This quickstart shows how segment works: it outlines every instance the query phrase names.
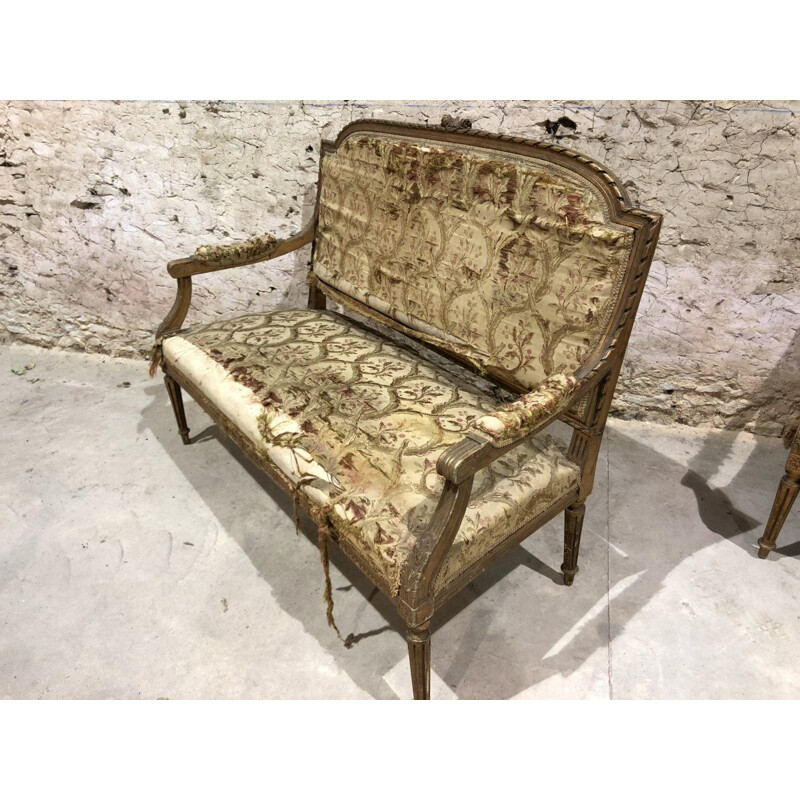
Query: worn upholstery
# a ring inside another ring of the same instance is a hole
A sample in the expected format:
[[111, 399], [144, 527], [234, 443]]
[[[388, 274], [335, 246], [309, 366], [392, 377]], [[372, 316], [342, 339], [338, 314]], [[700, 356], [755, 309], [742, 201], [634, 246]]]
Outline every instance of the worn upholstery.
[[[420, 532], [427, 527], [444, 483], [436, 471], [437, 457], [482, 419], [513, 400], [487, 382], [450, 362], [429, 360], [353, 320], [330, 311], [290, 310], [245, 316], [192, 328], [163, 340], [163, 356], [171, 372], [190, 385], [194, 385], [324, 513], [337, 536], [345, 536], [396, 592], [403, 566]], [[442, 585], [514, 531], [524, 521], [576, 489], [580, 472], [549, 436], [528, 440], [477, 474], [468, 510], [438, 581]]]
[[195, 251], [193, 259], [214, 266], [221, 267], [234, 265], [258, 258], [267, 258], [276, 250], [281, 241], [271, 234], [265, 234], [260, 236], [253, 237], [243, 242], [239, 242], [228, 245], [203, 245]]
[[546, 379], [535, 390], [499, 407], [476, 421], [474, 427], [478, 433], [491, 440], [495, 446], [503, 446], [523, 437], [551, 419], [574, 399], [570, 394], [576, 385], [574, 376], [559, 374]]
[[573, 374], [600, 348], [619, 294], [633, 244], [632, 230], [609, 222], [606, 201], [587, 180], [550, 162], [494, 151], [376, 133], [354, 133], [322, 160], [318, 227], [313, 272], [320, 281], [416, 331], [422, 337], [506, 378], [510, 385], [531, 389], [552, 376]]

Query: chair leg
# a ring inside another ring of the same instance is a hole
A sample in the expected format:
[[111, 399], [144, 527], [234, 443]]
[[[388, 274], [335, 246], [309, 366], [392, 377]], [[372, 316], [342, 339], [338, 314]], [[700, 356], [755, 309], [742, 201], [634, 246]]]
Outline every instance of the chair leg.
[[186, 445], [190, 444], [189, 433], [189, 429], [187, 424], [180, 385], [170, 376], [165, 375], [164, 380], [173, 409], [178, 427], [178, 431], [184, 444]]
[[573, 585], [574, 577], [578, 570], [577, 564], [580, 544], [581, 534], [585, 510], [585, 504], [581, 502], [568, 507], [565, 512], [564, 558], [564, 562], [561, 567], [565, 585], [569, 586]]
[[800, 479], [787, 473], [781, 480], [776, 494], [771, 512], [763, 536], [758, 540], [759, 548], [758, 556], [762, 559], [766, 558], [771, 551], [775, 549], [778, 536], [792, 506], [800, 491]]
[[421, 626], [416, 628], [409, 627], [406, 634], [411, 672], [414, 700], [430, 700], [430, 621]]

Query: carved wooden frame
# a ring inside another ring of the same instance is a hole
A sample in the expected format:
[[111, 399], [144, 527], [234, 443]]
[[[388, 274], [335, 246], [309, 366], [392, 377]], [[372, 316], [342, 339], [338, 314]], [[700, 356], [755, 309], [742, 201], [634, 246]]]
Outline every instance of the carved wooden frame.
[[[575, 576], [586, 497], [591, 493], [600, 444], [628, 340], [655, 249], [661, 224], [661, 215], [632, 207], [622, 186], [609, 171], [591, 159], [555, 144], [459, 128], [422, 126], [363, 119], [345, 127], [334, 142], [323, 141], [320, 163], [320, 182], [323, 159], [336, 150], [351, 135], [368, 132], [422, 138], [446, 144], [459, 144], [544, 160], [576, 172], [598, 189], [608, 205], [610, 221], [633, 229], [633, 246], [616, 307], [603, 337], [592, 358], [575, 375], [577, 382], [571, 404], [503, 448], [473, 433], [448, 449], [438, 460], [437, 471], [445, 480], [438, 505], [425, 532], [419, 537], [402, 571], [399, 594], [394, 596], [387, 581], [343, 538], [337, 540], [343, 552], [394, 604], [405, 623], [415, 700], [430, 697], [430, 625], [434, 610], [468, 584], [492, 562], [559, 513], [565, 511], [564, 561], [562, 568], [565, 584], [571, 585]], [[474, 474], [554, 421], [557, 417], [574, 428], [567, 456], [582, 470], [578, 488], [529, 520], [473, 564], [441, 586], [436, 580], [459, 527], [469, 500]], [[244, 243], [244, 257], [218, 257], [216, 262], [196, 256], [169, 262], [168, 271], [177, 281], [177, 299], [157, 331], [153, 367], [157, 365], [162, 338], [181, 329], [191, 302], [192, 277], [209, 272], [262, 263], [312, 243], [312, 266], [309, 273], [308, 308], [325, 309], [327, 294], [340, 296], [313, 274], [313, 252], [319, 204], [319, 184], [314, 215], [302, 231], [283, 242], [268, 238], [262, 251], [256, 245]], [[293, 491], [286, 477], [237, 430], [197, 387], [161, 362], [165, 380], [184, 444], [190, 443], [180, 391], [183, 387], [255, 464], [286, 490]], [[415, 332], [350, 297], [347, 306], [412, 336]], [[504, 376], [488, 370], [485, 376], [507, 389], [521, 391]], [[453, 353], [428, 345], [456, 362], [471, 366]], [[310, 511], [311, 504], [302, 492], [293, 492], [301, 505]]]

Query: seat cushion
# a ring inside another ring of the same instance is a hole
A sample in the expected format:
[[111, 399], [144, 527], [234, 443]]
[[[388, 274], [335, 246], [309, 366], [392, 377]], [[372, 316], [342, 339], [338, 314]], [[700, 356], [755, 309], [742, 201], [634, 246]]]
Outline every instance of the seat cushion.
[[[255, 314], [191, 328], [163, 341], [163, 356], [171, 371], [194, 386], [300, 490], [315, 504], [323, 507], [338, 537], [345, 536], [396, 592], [401, 570], [419, 534], [428, 525], [444, 483], [435, 468], [439, 454], [458, 441], [473, 422], [509, 398], [485, 381], [455, 365], [430, 359], [351, 318], [328, 311], [302, 309]], [[469, 506], [438, 581], [441, 586], [513, 532], [526, 519], [568, 494], [576, 487], [580, 472], [550, 437], [538, 437], [504, 455], [477, 475]]]

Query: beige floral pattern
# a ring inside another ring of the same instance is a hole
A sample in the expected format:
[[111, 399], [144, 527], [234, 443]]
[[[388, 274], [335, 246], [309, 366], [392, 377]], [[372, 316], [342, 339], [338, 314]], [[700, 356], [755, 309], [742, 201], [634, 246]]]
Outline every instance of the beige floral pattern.
[[509, 377], [512, 384], [531, 389], [549, 376], [575, 373], [601, 342], [617, 298], [632, 248], [632, 230], [608, 222], [605, 200], [584, 178], [543, 161], [458, 146], [365, 133], [351, 136], [323, 160], [314, 273], [323, 282], [415, 330], [451, 344], [452, 350]]
[[[401, 570], [419, 533], [428, 525], [444, 484], [436, 469], [438, 456], [458, 440], [479, 421], [512, 399], [469, 371], [445, 361], [428, 360], [351, 319], [329, 311], [293, 310], [251, 315], [191, 328], [164, 341], [164, 359], [175, 372], [185, 368], [175, 356], [177, 342], [187, 342], [224, 370], [223, 375], [249, 390], [260, 404], [259, 429], [265, 445], [289, 449], [300, 465], [309, 455], [319, 468], [292, 479], [310, 498], [326, 497], [325, 512], [338, 536], [346, 536], [396, 589]], [[532, 514], [575, 489], [579, 470], [549, 437], [532, 438], [478, 473], [465, 518], [439, 580], [444, 582], [511, 533]]]

